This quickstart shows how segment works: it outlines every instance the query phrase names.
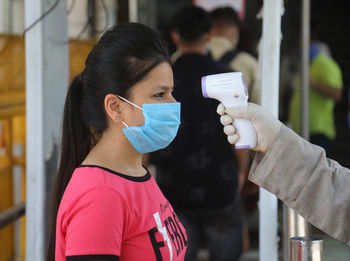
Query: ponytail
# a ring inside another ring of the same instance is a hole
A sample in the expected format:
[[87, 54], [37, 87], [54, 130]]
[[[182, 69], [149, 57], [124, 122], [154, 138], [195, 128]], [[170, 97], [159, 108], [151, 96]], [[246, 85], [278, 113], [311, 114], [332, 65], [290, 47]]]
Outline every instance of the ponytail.
[[92, 144], [92, 136], [88, 125], [84, 120], [82, 109], [83, 95], [83, 84], [82, 73], [76, 76], [73, 80], [68, 90], [65, 103], [64, 109], [63, 124], [61, 142], [60, 162], [57, 175], [53, 198], [53, 205], [51, 219], [51, 232], [47, 258], [47, 261], [55, 261], [56, 221], [58, 209], [64, 192], [72, 176], [74, 169], [80, 165], [90, 151]]

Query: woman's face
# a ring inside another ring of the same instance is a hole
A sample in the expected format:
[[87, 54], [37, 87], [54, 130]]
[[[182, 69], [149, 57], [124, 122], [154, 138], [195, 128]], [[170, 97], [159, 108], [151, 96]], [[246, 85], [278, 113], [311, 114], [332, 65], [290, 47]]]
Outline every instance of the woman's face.
[[[146, 77], [130, 89], [130, 94], [128, 98], [130, 101], [142, 108], [142, 104], [159, 103], [172, 103], [177, 102], [172, 95], [173, 85], [173, 74], [171, 66], [167, 62], [163, 62], [158, 65], [149, 72]], [[125, 123], [129, 126], [140, 126], [144, 124], [144, 117], [142, 111], [136, 107], [126, 102], [122, 101], [121, 103], [123, 106], [123, 115], [122, 117]]]

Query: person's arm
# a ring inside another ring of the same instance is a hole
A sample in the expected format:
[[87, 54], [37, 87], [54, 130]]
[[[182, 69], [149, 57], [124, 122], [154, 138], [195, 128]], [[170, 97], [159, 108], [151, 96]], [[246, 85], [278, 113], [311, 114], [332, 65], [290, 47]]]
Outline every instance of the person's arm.
[[350, 245], [350, 170], [341, 166], [335, 161], [326, 158], [325, 150], [308, 142], [278, 121], [271, 113], [260, 106], [250, 103], [249, 106], [224, 109], [221, 104], [218, 108], [218, 112], [221, 116], [221, 121], [225, 126], [224, 131], [228, 136], [228, 140], [232, 145], [240, 139], [231, 123], [233, 118], [243, 118], [251, 121], [257, 134], [257, 145], [254, 149], [257, 153], [250, 171], [249, 179], [258, 185], [275, 194], [290, 207], [294, 209], [309, 222], [342, 242]]
[[341, 100], [342, 94], [342, 90], [338, 88], [333, 88], [332, 86], [318, 82], [310, 78], [310, 86], [318, 91], [324, 95], [332, 98], [337, 102]]
[[253, 182], [274, 194], [301, 215], [309, 222], [323, 231], [344, 243], [350, 245], [350, 170], [341, 166], [336, 162], [326, 158], [326, 154], [322, 148], [307, 142], [285, 126], [283, 126], [278, 136], [266, 154], [258, 153], [254, 161], [248, 178]]

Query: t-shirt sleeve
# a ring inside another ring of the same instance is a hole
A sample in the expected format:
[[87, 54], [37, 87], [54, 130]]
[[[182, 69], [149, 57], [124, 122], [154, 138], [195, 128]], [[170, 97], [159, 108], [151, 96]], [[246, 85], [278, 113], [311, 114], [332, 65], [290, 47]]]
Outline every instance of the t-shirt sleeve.
[[77, 256], [70, 256], [66, 257], [66, 261], [119, 261], [119, 257], [118, 256], [110, 255], [81, 255]]
[[338, 89], [342, 89], [343, 85], [341, 69], [340, 68], [336, 63], [329, 59], [328, 60], [324, 59], [319, 62], [318, 71], [319, 69], [319, 74], [321, 78], [324, 83], [329, 85], [333, 88]]
[[66, 257], [96, 255], [105, 255], [120, 256], [121, 246], [127, 211], [127, 206], [120, 194], [109, 188], [95, 188], [85, 193], [73, 206], [67, 218], [66, 229]]

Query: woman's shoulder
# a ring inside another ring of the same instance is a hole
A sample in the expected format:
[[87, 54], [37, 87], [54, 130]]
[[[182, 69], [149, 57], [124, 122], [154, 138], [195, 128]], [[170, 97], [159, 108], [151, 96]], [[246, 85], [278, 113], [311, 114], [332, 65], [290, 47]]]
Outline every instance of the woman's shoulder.
[[69, 209], [94, 204], [97, 202], [108, 202], [125, 201], [123, 196], [121, 192], [115, 187], [110, 186], [105, 176], [106, 173], [101, 169], [99, 168], [80, 166], [75, 169], [73, 173], [72, 177], [64, 193], [61, 203], [61, 207], [64, 209]]
[[82, 165], [76, 168], [68, 185], [75, 191], [86, 191], [95, 188], [102, 188], [114, 190], [119, 193], [124, 194], [129, 190], [133, 190], [141, 184], [150, 181], [152, 177], [148, 170], [146, 168], [146, 173], [144, 176], [136, 177], [117, 172], [105, 167], [97, 165]]
[[92, 177], [94, 179], [97, 177], [102, 181], [109, 183], [110, 180], [129, 183], [137, 183], [149, 181], [151, 179], [151, 175], [148, 170], [147, 168], [144, 168], [146, 173], [142, 176], [134, 176], [115, 171], [109, 168], [98, 165], [82, 165], [75, 169], [75, 170], [73, 175], [80, 176], [82, 176], [85, 180], [87, 176], [88, 177]]
[[112, 190], [106, 181], [105, 173], [101, 169], [92, 167], [78, 166], [74, 171], [66, 189], [64, 193], [64, 198], [66, 198], [70, 201], [74, 200], [78, 200], [86, 195], [92, 194], [98, 191], [101, 193], [104, 191], [108, 191]]
[[81, 188], [89, 188], [105, 186], [106, 184], [104, 174], [102, 170], [101, 169], [88, 166], [78, 166], [74, 171], [72, 175], [72, 177], [69, 183], [69, 185], [73, 186], [77, 186]]

